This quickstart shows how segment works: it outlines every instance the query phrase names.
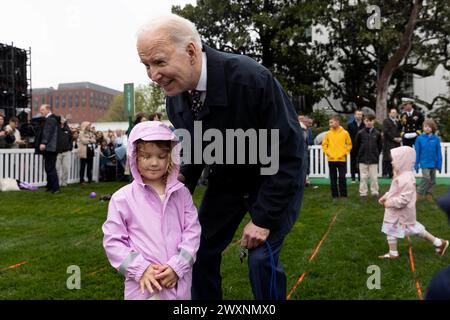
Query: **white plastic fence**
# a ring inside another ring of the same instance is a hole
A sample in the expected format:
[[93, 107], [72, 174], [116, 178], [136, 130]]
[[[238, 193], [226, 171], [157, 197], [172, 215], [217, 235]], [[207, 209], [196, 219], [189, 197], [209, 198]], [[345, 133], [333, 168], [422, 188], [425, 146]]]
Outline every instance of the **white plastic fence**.
[[[44, 160], [42, 155], [35, 154], [35, 149], [0, 149], [0, 178], [11, 178], [30, 183], [36, 186], [45, 186], [47, 182], [44, 167]], [[68, 183], [77, 183], [80, 181], [79, 176], [80, 161], [77, 150], [73, 150], [71, 153]], [[96, 150], [93, 162], [93, 181], [98, 181], [99, 177], [99, 155], [98, 150]]]
[[[44, 166], [43, 156], [35, 154], [34, 149], [0, 149], [0, 178], [12, 178], [27, 182], [37, 186], [42, 186], [46, 185], [46, 176]], [[324, 154], [320, 145], [315, 145], [310, 147], [310, 177], [321, 177], [325, 178], [329, 177], [328, 162]], [[437, 171], [437, 177], [450, 177], [450, 143], [446, 142], [441, 144], [443, 163], [441, 172]], [[80, 162], [77, 151], [75, 149], [71, 154], [69, 177], [68, 183], [79, 183], [79, 170]], [[99, 153], [96, 149], [93, 166], [93, 180], [98, 182], [99, 176]], [[350, 156], [347, 156], [347, 176], [350, 176]], [[379, 166], [378, 171], [380, 177], [382, 173], [382, 154], [379, 160]], [[421, 171], [419, 170], [416, 176], [421, 176]]]
[[[322, 146], [318, 145], [311, 146], [309, 151], [310, 153], [310, 177], [321, 177], [325, 178], [329, 177], [329, 173], [328, 162], [326, 157], [322, 150]], [[437, 172], [436, 177], [450, 177], [450, 142], [445, 142], [441, 143], [442, 157], [442, 170]], [[350, 154], [347, 157], [347, 177], [351, 177], [350, 164]], [[383, 159], [381, 154], [379, 161], [378, 168], [378, 175], [381, 176], [382, 174], [382, 163]], [[416, 174], [416, 176], [422, 176], [421, 170]]]

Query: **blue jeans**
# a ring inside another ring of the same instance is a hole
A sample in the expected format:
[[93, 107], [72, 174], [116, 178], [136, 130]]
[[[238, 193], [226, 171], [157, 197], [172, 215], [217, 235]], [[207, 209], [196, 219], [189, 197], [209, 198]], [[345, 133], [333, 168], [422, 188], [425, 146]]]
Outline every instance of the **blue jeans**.
[[[205, 237], [203, 230], [195, 264], [193, 268], [192, 299], [197, 300], [222, 300], [222, 290], [220, 269], [222, 253], [232, 240], [234, 235], [248, 208], [243, 201], [239, 201], [239, 196], [232, 201], [234, 196], [230, 194], [223, 194], [219, 195], [225, 199], [222, 203], [215, 203], [215, 206], [222, 206], [222, 210], [225, 203], [227, 207], [225, 211], [233, 214], [233, 218], [215, 234]], [[279, 256], [285, 237], [291, 229], [298, 217], [304, 189], [304, 185], [297, 191], [285, 213], [285, 220], [282, 228], [271, 231], [266, 242], [271, 246], [272, 258], [269, 253], [269, 249], [265, 243], [253, 249], [249, 250], [248, 265], [250, 281], [254, 298], [258, 300], [282, 300], [286, 299], [286, 279], [283, 267], [279, 261]], [[212, 209], [203, 203], [199, 211], [201, 219], [205, 207]], [[238, 253], [236, 250], [236, 263], [239, 263]], [[213, 200], [215, 195], [209, 195]]]

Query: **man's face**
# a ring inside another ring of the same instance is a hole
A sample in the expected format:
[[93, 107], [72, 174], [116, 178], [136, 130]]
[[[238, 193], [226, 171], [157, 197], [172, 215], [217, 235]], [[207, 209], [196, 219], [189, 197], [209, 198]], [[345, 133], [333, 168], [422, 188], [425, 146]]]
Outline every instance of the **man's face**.
[[354, 116], [357, 121], [361, 121], [363, 117], [363, 115], [362, 111], [356, 111], [354, 115]]
[[41, 106], [39, 110], [39, 111], [44, 117], [48, 115], [47, 114], [49, 113], [49, 111], [45, 106]]
[[411, 103], [407, 103], [403, 105], [403, 107], [406, 112], [410, 112], [411, 111], [413, 107]]
[[396, 110], [395, 109], [391, 109], [390, 113], [389, 114], [390, 117], [394, 119], [395, 118], [396, 118], [398, 114]]
[[14, 121], [10, 121], [9, 124], [10, 126], [13, 130], [17, 128], [17, 123]]
[[159, 35], [156, 29], [138, 40], [137, 47], [141, 61], [146, 67], [149, 78], [161, 86], [167, 96], [173, 96], [185, 91], [195, 89], [200, 77], [201, 67], [201, 60], [197, 56], [199, 49], [192, 43], [187, 44], [185, 49], [171, 42], [168, 37], [164, 36], [164, 31], [159, 30]]
[[334, 119], [330, 119], [329, 122], [330, 129], [331, 128], [335, 128], [339, 127], [339, 122]]

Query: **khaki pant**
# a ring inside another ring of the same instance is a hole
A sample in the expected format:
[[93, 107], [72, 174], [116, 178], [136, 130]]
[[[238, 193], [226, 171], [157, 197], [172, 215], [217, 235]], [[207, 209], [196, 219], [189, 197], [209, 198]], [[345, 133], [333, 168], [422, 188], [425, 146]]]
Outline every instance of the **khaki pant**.
[[67, 151], [67, 152], [60, 153], [57, 155], [56, 166], [57, 173], [59, 180], [59, 185], [62, 186], [67, 186], [69, 175], [70, 167], [71, 155], [71, 151]]
[[368, 192], [368, 179], [370, 179], [370, 190], [372, 195], [379, 195], [378, 174], [378, 164], [370, 164], [359, 163], [360, 178], [360, 182], [359, 189], [360, 196], [367, 196]]

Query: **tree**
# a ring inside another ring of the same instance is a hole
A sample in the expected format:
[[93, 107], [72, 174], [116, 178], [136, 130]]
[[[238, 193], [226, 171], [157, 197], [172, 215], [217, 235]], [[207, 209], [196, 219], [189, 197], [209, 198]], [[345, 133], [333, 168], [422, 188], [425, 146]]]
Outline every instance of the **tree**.
[[[293, 102], [305, 101], [296, 109], [309, 114], [313, 104], [323, 98], [332, 97], [341, 101], [342, 110], [329, 103], [330, 108], [337, 112], [352, 113], [356, 107], [368, 107], [377, 112], [377, 120], [381, 122], [386, 116], [387, 105], [396, 105], [401, 97], [410, 93], [405, 81], [413, 75], [424, 77], [433, 75], [439, 64], [450, 71], [450, 7], [445, 0], [426, 1], [426, 5], [422, 5], [422, 0], [402, 0], [396, 1], [374, 0], [313, 0], [309, 1], [277, 0], [197, 0], [197, 6], [173, 7], [172, 11], [195, 22], [204, 42], [220, 50], [249, 55], [270, 69], [291, 95]], [[328, 41], [324, 43], [313, 42], [308, 38], [312, 26], [322, 26], [328, 34]], [[372, 19], [379, 20], [382, 26], [378, 29], [369, 24]], [[340, 71], [343, 75], [337, 80], [332, 71]], [[380, 8], [380, 13], [368, 12], [368, 8]], [[422, 104], [430, 110], [436, 101]]]
[[[439, 63], [449, 68], [449, 19], [450, 9], [444, 0], [427, 1], [424, 7], [421, 0], [384, 1], [380, 0], [360, 1], [353, 1], [331, 1], [323, 15], [319, 19], [320, 23], [330, 30], [328, 43], [320, 45], [327, 56], [335, 56], [335, 60], [325, 70], [340, 70], [343, 74], [343, 78], [337, 81], [331, 77], [329, 72], [325, 71], [322, 75], [330, 89], [333, 97], [341, 100], [344, 112], [352, 112], [355, 107], [368, 107], [376, 111], [378, 122], [387, 116], [387, 105], [395, 105], [402, 96], [408, 93], [405, 83], [407, 77], [413, 75], [424, 77], [433, 75]], [[379, 19], [382, 28], [376, 29], [368, 23], [372, 18]], [[376, 12], [368, 10], [369, 4], [381, 10], [380, 15]], [[427, 108], [432, 108], [432, 104], [425, 104]]]
[[[165, 102], [165, 96], [163, 91], [161, 87], [153, 82], [147, 85], [140, 85], [136, 88], [135, 93], [135, 113], [141, 112], [145, 112], [149, 114], [160, 112], [164, 106]], [[123, 94], [115, 96], [106, 114], [100, 121], [127, 121], [127, 119], [124, 110], [123, 98]]]

